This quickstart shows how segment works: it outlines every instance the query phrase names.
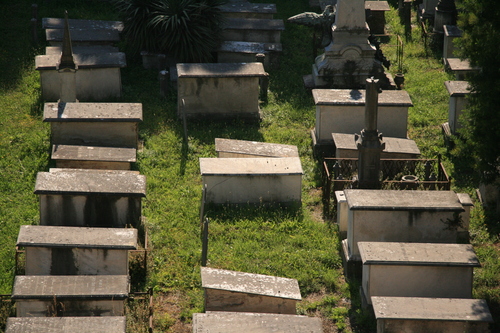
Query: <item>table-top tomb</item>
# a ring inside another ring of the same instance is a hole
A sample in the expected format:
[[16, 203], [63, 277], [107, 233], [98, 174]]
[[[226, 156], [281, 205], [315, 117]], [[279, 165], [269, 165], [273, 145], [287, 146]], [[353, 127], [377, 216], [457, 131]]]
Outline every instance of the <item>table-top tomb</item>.
[[219, 158], [236, 157], [298, 157], [298, 150], [296, 146], [290, 145], [271, 143], [251, 141], [216, 138], [215, 141], [215, 149]]

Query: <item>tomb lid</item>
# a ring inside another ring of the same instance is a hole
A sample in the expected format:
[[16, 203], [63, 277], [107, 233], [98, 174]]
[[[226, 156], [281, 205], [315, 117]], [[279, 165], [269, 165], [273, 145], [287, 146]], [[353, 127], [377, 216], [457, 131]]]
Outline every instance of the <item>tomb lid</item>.
[[[108, 45], [90, 45], [86, 46], [72, 46], [73, 55], [78, 54], [91, 54], [110, 53], [114, 53], [119, 52], [119, 48], [114, 46]], [[60, 55], [62, 51], [62, 46], [47, 46], [45, 49], [45, 55]]]
[[118, 174], [129, 174], [140, 175], [140, 172], [135, 170], [119, 170], [97, 169], [87, 169], [67, 168], [49, 168], [49, 172], [53, 173], [64, 172], [80, 172], [89, 174], [90, 173], [98, 173], [103, 174], [107, 173]]
[[136, 148], [105, 147], [91, 146], [67, 145], [57, 144], [53, 146], [51, 157], [54, 160], [70, 160], [87, 161], [132, 162], [136, 162]]
[[133, 250], [137, 248], [137, 229], [129, 228], [101, 228], [52, 226], [28, 225], [22, 225], [19, 232], [16, 245], [24, 247], [46, 247], [69, 248], [117, 249], [126, 250]]
[[442, 266], [465, 267], [480, 267], [479, 261], [471, 244], [466, 244], [419, 243], [385, 242], [358, 242], [361, 259], [364, 265], [398, 265], [421, 266]]
[[256, 62], [254, 63], [180, 63], [176, 65], [178, 74], [178, 78], [215, 77], [256, 77], [267, 76], [262, 63]]
[[468, 82], [469, 81], [445, 81], [444, 84], [448, 92], [451, 97], [462, 97], [467, 95], [470, 94], [470, 86]]
[[237, 331], [246, 332], [272, 333], [276, 332], [299, 333], [318, 333], [323, 332], [321, 319], [317, 317], [310, 317], [297, 315], [285, 314], [230, 312], [211, 311], [206, 313], [193, 313], [193, 332], [216, 333], [233, 333]]
[[44, 117], [43, 121], [48, 122], [56, 122], [60, 121], [67, 122], [94, 122], [98, 121], [115, 122], [141, 122], [143, 118], [142, 105], [141, 103], [60, 103], [54, 102], [52, 103], [45, 103], [44, 108]]
[[478, 70], [478, 68], [476, 67], [472, 67], [469, 60], [462, 60], [458, 58], [447, 58], [446, 61], [451, 71], [459, 71], [457, 72], [463, 71], [467, 71]]
[[[105, 29], [116, 30], [119, 32], [123, 31], [124, 27], [123, 22], [119, 21], [93, 20], [77, 19], [68, 19], [70, 29], [79, 29], [96, 30]], [[64, 18], [42, 18], [42, 29], [64, 29]]]
[[220, 45], [218, 49], [219, 52], [226, 52], [249, 53], [255, 53], [278, 52], [282, 52], [282, 43], [262, 43], [256, 42], [234, 41], [223, 41]]
[[202, 288], [222, 290], [282, 298], [301, 300], [301, 295], [297, 280], [293, 279], [273, 276], [249, 273], [204, 267], [201, 267]]
[[[383, 141], [385, 145], [383, 152], [388, 153], [403, 153], [407, 154], [420, 155], [420, 151], [414, 140], [409, 139], [388, 137], [383, 137]], [[355, 134], [332, 133], [334, 144], [337, 149], [358, 150], [355, 140]]]
[[[312, 92], [314, 99], [316, 105], [337, 105], [341, 106], [345, 105], [360, 106], [365, 106], [365, 90], [334, 89], [313, 89]], [[378, 94], [378, 106], [404, 106], [409, 107], [413, 106], [411, 99], [407, 91], [401, 90], [384, 90]]]
[[[73, 43], [116, 43], [120, 41], [119, 31], [111, 29], [71, 29], [71, 39]], [[63, 38], [63, 29], [46, 29], [45, 32], [47, 42], [62, 42]]]
[[237, 18], [226, 18], [223, 25], [223, 29], [238, 30], [248, 30], [255, 31], [262, 30], [281, 31], [285, 30], [285, 26], [283, 20], [279, 19], [257, 19], [249, 18], [245, 19]]
[[126, 333], [126, 316], [111, 316], [99, 317], [95, 317], [21, 317], [19, 318], [11, 317], [7, 319], [6, 329], [5, 333], [23, 333], [27, 332], [48, 333], [65, 333], [69, 332], [90, 333]]
[[443, 27], [445, 36], [448, 37], [462, 37], [462, 30], [456, 25], [444, 25]]
[[345, 192], [349, 208], [352, 210], [363, 210], [406, 211], [410, 210], [431, 211], [455, 211], [460, 212], [464, 211], [456, 193], [452, 191], [410, 191], [388, 190], [362, 190], [346, 189]]
[[493, 322], [492, 316], [485, 300], [481, 299], [436, 298], [406, 297], [388, 297], [372, 296], [371, 299], [376, 319], [425, 320], [483, 322]]
[[79, 171], [74, 172], [68, 171], [66, 172], [38, 172], [35, 185], [35, 194], [54, 195], [108, 195], [126, 197], [146, 197], [146, 176], [127, 173], [87, 172]]
[[247, 175], [264, 176], [273, 175], [302, 175], [303, 171], [301, 165], [300, 158], [296, 157], [285, 157], [281, 158], [199, 158], [201, 174], [205, 176], [210, 175], [224, 176]]
[[372, 11], [389, 11], [390, 9], [390, 7], [387, 1], [365, 1], [365, 9], [369, 9]]
[[222, 13], [266, 13], [273, 14], [277, 13], [276, 4], [266, 3], [258, 3], [242, 2], [237, 3], [228, 3], [224, 4], [219, 7]]
[[[122, 68], [126, 67], [126, 60], [125, 53], [121, 52], [95, 53], [97, 54], [83, 53], [77, 53], [73, 53], [75, 63], [79, 69], [106, 68]], [[35, 57], [35, 70], [50, 70], [55, 69], [60, 58], [60, 54], [51, 55], [40, 55]]]
[[270, 157], [299, 157], [297, 146], [281, 144], [251, 141], [216, 138], [215, 141], [215, 148], [216, 152], [223, 152]]
[[458, 198], [462, 205], [463, 206], [472, 206], [474, 205], [472, 200], [468, 193], [457, 193]]
[[128, 298], [129, 288], [129, 277], [126, 275], [80, 275], [66, 276], [60, 275], [46, 276], [42, 275], [36, 276], [23, 276], [19, 275], [15, 277], [12, 295], [12, 300], [29, 299], [54, 299], [55, 295], [59, 299], [117, 299], [119, 300]]

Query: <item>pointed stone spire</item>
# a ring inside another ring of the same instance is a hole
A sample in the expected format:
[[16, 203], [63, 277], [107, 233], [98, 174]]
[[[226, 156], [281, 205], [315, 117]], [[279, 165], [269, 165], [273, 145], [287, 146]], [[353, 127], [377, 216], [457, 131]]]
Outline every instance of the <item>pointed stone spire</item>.
[[76, 65], [74, 61], [72, 47], [70, 32], [68, 18], [68, 13], [69, 12], [65, 11], [65, 18], [64, 31], [61, 57], [57, 67], [58, 70], [71, 69], [76, 70]]

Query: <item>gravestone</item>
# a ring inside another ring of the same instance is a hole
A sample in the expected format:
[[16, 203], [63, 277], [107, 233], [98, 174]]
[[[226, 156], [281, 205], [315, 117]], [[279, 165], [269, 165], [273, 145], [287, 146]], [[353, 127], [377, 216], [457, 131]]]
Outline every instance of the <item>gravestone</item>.
[[206, 267], [201, 267], [202, 288], [204, 289], [205, 299], [205, 311], [253, 312], [258, 313], [296, 314], [296, 302], [301, 300], [301, 296], [297, 280], [293, 279], [264, 275], [210, 268]]
[[283, 20], [277, 19], [253, 19], [227, 18], [224, 23], [223, 27], [222, 36], [222, 41], [240, 41], [249, 42], [272, 43], [281, 43], [281, 33], [285, 28]]
[[459, 59], [461, 58], [447, 58], [446, 60], [447, 64], [446, 64], [448, 69], [453, 73], [455, 74], [456, 81], [457, 80], [462, 81], [467, 80], [467, 76], [475, 72], [479, 71], [479, 68], [471, 66], [470, 61], [466, 59], [464, 60]]
[[450, 134], [457, 134], [458, 129], [463, 128], [459, 121], [461, 115], [463, 110], [467, 107], [468, 102], [467, 97], [470, 93], [470, 87], [468, 81], [445, 81], [444, 84], [448, 92], [449, 96], [448, 123]]
[[268, 3], [261, 3], [239, 2], [229, 2], [222, 5], [221, 4], [220, 9], [224, 16], [228, 18], [236, 18], [245, 19], [249, 18], [258, 19], [273, 19], [273, 15], [277, 13], [276, 4]]
[[124, 316], [124, 303], [129, 293], [129, 277], [125, 275], [69, 276], [23, 276], [17, 275], [15, 279], [12, 294], [12, 300], [16, 303], [16, 317], [43, 317], [104, 316]]
[[445, 63], [447, 58], [456, 58], [459, 56], [455, 53], [457, 49], [454, 43], [454, 40], [462, 37], [462, 30], [455, 25], [444, 25], [443, 30], [444, 30], [443, 53], [443, 59]]
[[303, 171], [299, 157], [285, 157], [283, 158], [200, 158], [200, 168], [203, 185], [207, 187], [206, 197], [207, 203], [224, 204], [241, 204], [250, 203], [254, 204], [271, 203], [301, 203], [301, 188]]
[[252, 141], [215, 138], [215, 149], [219, 158], [247, 158], [270, 157], [276, 158], [281, 157], [299, 157], [297, 146], [281, 144], [261, 142]]
[[55, 161], [58, 168], [96, 169], [119, 170], [130, 170], [132, 163], [136, 162], [136, 148], [130, 148], [109, 147], [89, 146], [67, 145], [53, 145], [51, 159]]
[[[381, 153], [381, 159], [417, 159], [420, 155], [420, 151], [414, 140], [402, 138], [386, 137], [385, 135], [383, 138], [385, 145], [384, 149]], [[335, 147], [335, 158], [358, 158], [358, 151], [356, 145], [355, 136], [354, 134], [336, 133], [332, 133], [333, 143]]]
[[487, 304], [485, 300], [473, 299], [441, 298], [397, 297], [380, 297], [374, 296], [371, 298], [376, 321], [377, 319], [377, 333], [403, 332], [426, 333], [430, 332], [453, 333], [459, 332], [490, 333], [488, 325], [493, 322], [492, 317]]
[[47, 333], [59, 333], [76, 332], [83, 333], [87, 332], [98, 333], [126, 333], [126, 316], [117, 316], [115, 317], [31, 317], [23, 317], [19, 318], [11, 317], [7, 319], [6, 329], [5, 333], [24, 333], [28, 332]]
[[105, 228], [82, 228], [67, 227], [23, 225], [20, 229], [16, 246], [25, 248], [25, 275], [128, 275], [129, 268], [128, 261], [128, 251], [137, 249], [137, 229]]
[[371, 305], [371, 296], [404, 297], [460, 298], [472, 298], [473, 274], [473, 267], [481, 267], [471, 244], [442, 244], [420, 243], [380, 242], [359, 242], [358, 244], [363, 265], [362, 280], [362, 297]]

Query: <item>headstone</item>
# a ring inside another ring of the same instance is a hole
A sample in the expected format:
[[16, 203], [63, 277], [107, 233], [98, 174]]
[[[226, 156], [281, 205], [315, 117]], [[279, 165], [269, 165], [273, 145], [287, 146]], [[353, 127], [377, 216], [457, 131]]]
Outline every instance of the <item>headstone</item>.
[[244, 19], [248, 18], [257, 19], [273, 19], [273, 15], [277, 13], [276, 4], [268, 3], [261, 3], [239, 2], [230, 2], [220, 6], [220, 9], [224, 16], [230, 18], [237, 18]]
[[241, 204], [252, 203], [256, 204], [267, 203], [296, 203], [301, 201], [302, 179], [303, 171], [299, 157], [285, 157], [283, 158], [200, 158], [200, 169], [203, 183], [207, 188], [207, 202], [218, 204]]
[[45, 226], [23, 225], [20, 229], [16, 246], [25, 248], [25, 275], [128, 275], [129, 268], [128, 263], [128, 251], [137, 249], [137, 230], [130, 228], [125, 229], [117, 228], [84, 228]]
[[16, 305], [16, 317], [45, 317], [100, 316], [124, 316], [124, 303], [129, 293], [129, 279], [128, 275], [66, 276], [23, 276], [17, 275], [15, 279], [12, 294], [12, 299]]
[[222, 35], [222, 41], [241, 41], [248, 42], [271, 43], [281, 43], [281, 33], [285, 28], [283, 20], [277, 19], [251, 19], [227, 18], [224, 23]]
[[463, 332], [486, 333], [490, 332], [488, 325], [493, 322], [492, 317], [487, 304], [485, 300], [477, 299], [435, 298], [405, 297], [380, 297], [374, 296], [371, 298], [377, 324], [377, 333], [402, 332], [412, 332], [416, 333], [439, 332], [448, 333]]
[[261, 142], [252, 141], [215, 138], [215, 149], [219, 158], [247, 158], [270, 157], [299, 157], [297, 146], [281, 144]]
[[[420, 155], [420, 151], [414, 140], [402, 138], [386, 137], [384, 135], [383, 140], [385, 144], [385, 148], [381, 153], [381, 159], [417, 159]], [[332, 133], [333, 143], [335, 147], [335, 158], [358, 158], [358, 151], [356, 145], [355, 136], [354, 134]]]
[[48, 333], [57, 333], [78, 332], [82, 333], [86, 332], [99, 333], [126, 333], [126, 316], [118, 316], [116, 317], [45, 317], [23, 317], [19, 318], [11, 317], [7, 319], [6, 329], [5, 333], [23, 333], [27, 332]]
[[362, 295], [370, 305], [372, 296], [403, 297], [461, 298], [472, 298], [473, 274], [473, 267], [481, 267], [471, 244], [442, 244], [420, 243], [378, 242], [358, 242], [363, 265], [362, 286]]
[[296, 314], [296, 302], [301, 300], [301, 296], [297, 280], [293, 279], [264, 275], [210, 268], [206, 267], [201, 267], [202, 288], [204, 289], [205, 297], [205, 311], [253, 312], [258, 313]]
[[52, 160], [56, 161], [56, 167], [61, 168], [94, 169], [123, 170], [129, 170], [131, 167], [131, 163], [136, 162], [136, 148], [130, 148], [109, 147], [89, 146], [66, 145], [53, 145], [51, 157]]

